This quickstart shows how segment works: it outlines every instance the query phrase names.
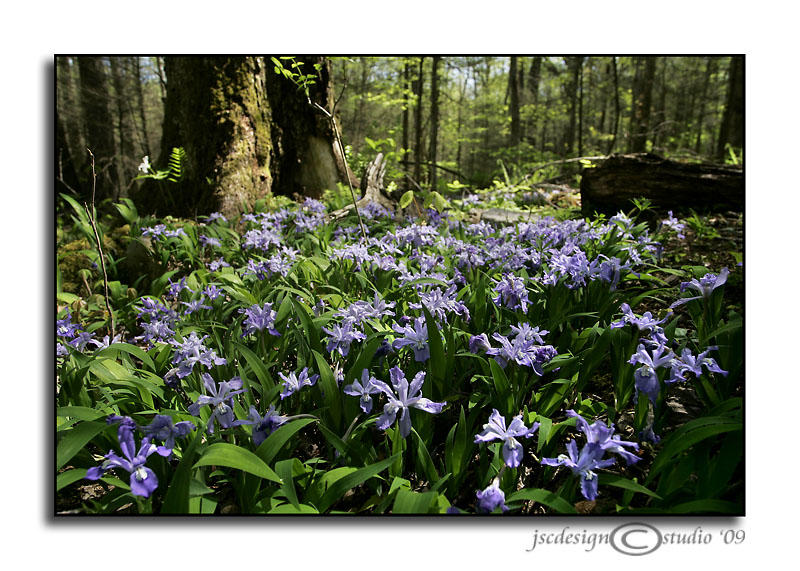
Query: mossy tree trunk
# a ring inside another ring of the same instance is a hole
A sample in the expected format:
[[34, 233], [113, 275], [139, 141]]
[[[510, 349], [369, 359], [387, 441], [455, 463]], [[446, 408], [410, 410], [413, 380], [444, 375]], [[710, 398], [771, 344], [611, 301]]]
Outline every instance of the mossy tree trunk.
[[[265, 197], [270, 193], [318, 196], [327, 188], [333, 188], [348, 172], [344, 158], [337, 151], [330, 123], [323, 113], [313, 108], [294, 84], [273, 72], [268, 57], [166, 57], [165, 62], [166, 94], [161, 156], [165, 162], [173, 147], [183, 147], [186, 152], [179, 183], [164, 182], [144, 185], [134, 198], [146, 211], [190, 217], [219, 211], [228, 216], [252, 209], [257, 199]], [[329, 110], [333, 107], [329, 63], [323, 62], [321, 77], [311, 89], [312, 100]], [[309, 60], [304, 69], [311, 71], [313, 63]]]

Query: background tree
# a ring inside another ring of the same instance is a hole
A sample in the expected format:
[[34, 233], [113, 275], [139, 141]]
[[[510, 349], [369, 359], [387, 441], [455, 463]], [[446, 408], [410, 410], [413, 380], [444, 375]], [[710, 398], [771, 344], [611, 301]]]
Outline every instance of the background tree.
[[[626, 56], [512, 56], [458, 56], [437, 59], [437, 98], [433, 99], [433, 60], [429, 57], [296, 58], [307, 71], [320, 61], [324, 80], [313, 86], [314, 100], [337, 112], [351, 169], [360, 174], [379, 151], [386, 157], [386, 182], [412, 179], [424, 188], [434, 182], [441, 191], [455, 179], [476, 188], [488, 187], [506, 172], [517, 180], [545, 163], [581, 155], [602, 155], [628, 148], [649, 149], [662, 156], [696, 161], [729, 160], [726, 143], [740, 149], [743, 142], [743, 59], [726, 56], [637, 58]], [[58, 189], [84, 200], [91, 190], [87, 149], [90, 145], [98, 160], [99, 194], [110, 199], [136, 194], [137, 200], [166, 213], [168, 201], [163, 189], [142, 189], [143, 182], [130, 182], [145, 154], [152, 165], [165, 169], [172, 147], [185, 148], [184, 180], [174, 188], [176, 201], [185, 204], [178, 212], [190, 215], [218, 202], [224, 188], [238, 188], [239, 197], [230, 199], [239, 209], [266, 192], [315, 195], [345, 179], [345, 160], [333, 147], [328, 118], [312, 108], [291, 82], [273, 72], [269, 58], [222, 58], [207, 69], [183, 72], [178, 68], [200, 62], [176, 62], [174, 57], [56, 57], [57, 165], [62, 174]], [[577, 162], [535, 171], [534, 181], [574, 182], [579, 170]], [[204, 158], [190, 156], [191, 146], [213, 147]], [[194, 176], [198, 184], [183, 198], [182, 187]], [[177, 111], [175, 106], [188, 108], [202, 102], [195, 112]], [[207, 121], [212, 137], [195, 126]], [[179, 84], [204, 88], [193, 94]], [[229, 149], [232, 140], [238, 140], [240, 153]], [[231, 138], [217, 138], [224, 125]], [[435, 148], [435, 174], [429, 173]], [[251, 157], [238, 164], [233, 155]], [[260, 92], [256, 106], [251, 93]], [[203, 191], [203, 201], [192, 193]]]
[[[119, 179], [115, 163], [116, 155], [116, 148], [113, 131], [111, 127], [114, 123], [109, 107], [110, 97], [107, 78], [107, 62], [101, 57], [80, 57], [78, 62], [80, 81], [80, 95], [84, 132], [84, 142], [94, 155], [97, 176], [96, 195], [98, 201], [108, 197], [116, 197], [119, 193]], [[82, 154], [77, 156], [87, 157], [85, 148]]]
[[[166, 157], [173, 147], [186, 149], [179, 183], [170, 186], [169, 196], [146, 187], [136, 195], [136, 200], [149, 210], [161, 211], [168, 207], [182, 215], [206, 214], [214, 210], [229, 214], [253, 208], [255, 201], [271, 192], [278, 194], [320, 196], [323, 190], [335, 187], [348, 173], [345, 161], [333, 143], [334, 137], [328, 120], [308, 102], [297, 86], [281, 75], [273, 73], [273, 65], [263, 58], [253, 57], [167, 57], [164, 64], [166, 87], [165, 115], [161, 154]], [[317, 65], [320, 77], [311, 87], [311, 100], [331, 112], [333, 104], [329, 65], [321, 58], [300, 58], [304, 73], [312, 73]]]
[[633, 100], [631, 108], [630, 123], [629, 152], [645, 152], [649, 131], [649, 126], [652, 97], [652, 91], [657, 57], [636, 57], [635, 68], [635, 74], [633, 84]]
[[720, 126], [716, 155], [719, 160], [723, 160], [727, 152], [725, 146], [729, 144], [734, 150], [743, 148], [744, 139], [744, 58], [740, 56], [732, 56], [730, 60], [728, 78], [728, 84], [725, 108]]

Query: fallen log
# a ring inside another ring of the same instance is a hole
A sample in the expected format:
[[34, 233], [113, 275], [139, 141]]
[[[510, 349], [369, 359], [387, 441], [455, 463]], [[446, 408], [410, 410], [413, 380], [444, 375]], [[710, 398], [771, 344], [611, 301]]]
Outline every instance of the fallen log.
[[597, 212], [610, 214], [631, 209], [633, 198], [647, 198], [656, 209], [686, 212], [690, 209], [698, 211], [743, 211], [745, 198], [743, 173], [741, 169], [722, 165], [682, 163], [662, 158], [653, 154], [612, 155], [596, 167], [583, 169], [580, 188], [582, 212], [585, 216]]

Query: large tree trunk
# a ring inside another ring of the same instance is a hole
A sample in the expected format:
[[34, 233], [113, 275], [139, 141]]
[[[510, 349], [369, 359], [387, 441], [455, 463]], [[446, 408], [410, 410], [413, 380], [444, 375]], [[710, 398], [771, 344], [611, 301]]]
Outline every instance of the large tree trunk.
[[[171, 194], [173, 204], [151, 185], [144, 185], [135, 198], [146, 210], [188, 216], [219, 211], [228, 216], [253, 208], [255, 201], [272, 193], [290, 195], [296, 193], [316, 197], [352, 175], [335, 141], [330, 121], [322, 112], [310, 105], [302, 91], [281, 75], [273, 74], [271, 65], [261, 57], [168, 57], [165, 62], [167, 89], [161, 156], [166, 159], [173, 147], [183, 147], [186, 152], [182, 176], [178, 183], [163, 182], [163, 186]], [[304, 73], [312, 73], [314, 64], [321, 64], [320, 77], [310, 90], [311, 100], [330, 112], [333, 106], [329, 63], [319, 58], [302, 58]]]
[[596, 211], [612, 215], [620, 210], [628, 211], [632, 206], [631, 199], [639, 197], [650, 199], [655, 208], [685, 213], [689, 208], [697, 210], [729, 210], [742, 211], [744, 204], [744, 178], [740, 169], [716, 165], [679, 163], [648, 154], [613, 155], [598, 166], [582, 170], [581, 189], [582, 213], [589, 215]]

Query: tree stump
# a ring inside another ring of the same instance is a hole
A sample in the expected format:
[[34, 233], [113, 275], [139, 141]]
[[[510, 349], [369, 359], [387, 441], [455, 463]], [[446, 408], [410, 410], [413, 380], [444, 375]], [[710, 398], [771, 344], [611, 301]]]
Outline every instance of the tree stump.
[[743, 173], [741, 169], [722, 165], [682, 163], [665, 159], [650, 153], [642, 154], [612, 155], [597, 167], [583, 169], [580, 189], [583, 213], [590, 216], [594, 211], [612, 215], [621, 210], [626, 211], [632, 207], [631, 198], [648, 198], [656, 209], [683, 212], [693, 209], [699, 211], [743, 211], [745, 198]]
[[[385, 174], [386, 162], [383, 154], [378, 152], [378, 155], [369, 163], [361, 180], [360, 188], [364, 190], [364, 196], [356, 203], [359, 210], [363, 209], [369, 202], [374, 202], [379, 204], [391, 212], [394, 213], [396, 207], [395, 202], [385, 194], [383, 178]], [[347, 206], [330, 214], [331, 220], [337, 220], [346, 216], [353, 208], [353, 204]]]

